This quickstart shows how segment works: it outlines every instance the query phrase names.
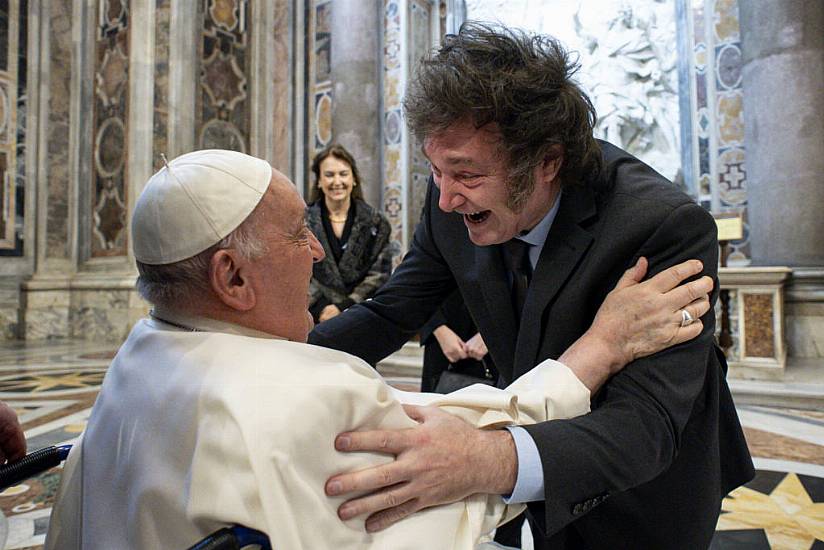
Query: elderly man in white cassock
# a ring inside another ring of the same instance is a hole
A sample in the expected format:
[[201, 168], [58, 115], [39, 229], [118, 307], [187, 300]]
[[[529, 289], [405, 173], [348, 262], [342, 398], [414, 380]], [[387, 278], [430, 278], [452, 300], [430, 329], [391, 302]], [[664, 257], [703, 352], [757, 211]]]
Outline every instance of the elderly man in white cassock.
[[[313, 320], [307, 309], [307, 291], [314, 263], [323, 257], [322, 248], [304, 223], [305, 204], [290, 181], [264, 161], [237, 152], [210, 150], [190, 153], [173, 160], [150, 179], [135, 206], [132, 231], [140, 293], [154, 306], [149, 317], [138, 321], [111, 364], [84, 433], [67, 460], [46, 543], [48, 549], [184, 549], [226, 524], [241, 524], [267, 533], [275, 549], [471, 549], [484, 542], [486, 533], [521, 510], [498, 495], [470, 495], [458, 503], [426, 509], [374, 534], [366, 531], [363, 517], [341, 522], [336, 512], [344, 499], [324, 496], [324, 483], [332, 475], [389, 462], [393, 457], [374, 453], [346, 454], [334, 450], [334, 437], [345, 430], [410, 427], [426, 419], [427, 406], [441, 407], [465, 420], [467, 429], [484, 429], [489, 438], [512, 438], [502, 427], [588, 413], [590, 395], [620, 367], [635, 358], [700, 334], [699, 322], [685, 330], [672, 323], [672, 312], [690, 303], [689, 292], [706, 293], [709, 282], [699, 280], [677, 288], [678, 281], [699, 271], [689, 262], [641, 284], [644, 262], [629, 271], [605, 302], [590, 331], [557, 361], [547, 361], [504, 390], [477, 385], [447, 396], [405, 393], [391, 389], [369, 364], [347, 354], [305, 344]], [[690, 305], [696, 319], [708, 308], [706, 298]], [[459, 475], [475, 475], [469, 463]], [[486, 475], [515, 475], [509, 472], [482, 472]]]

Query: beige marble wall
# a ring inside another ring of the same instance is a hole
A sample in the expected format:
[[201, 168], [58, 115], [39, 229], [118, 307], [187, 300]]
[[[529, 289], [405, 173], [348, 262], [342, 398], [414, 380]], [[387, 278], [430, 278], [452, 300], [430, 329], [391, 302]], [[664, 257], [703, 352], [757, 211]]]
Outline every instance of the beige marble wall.
[[804, 358], [824, 359], [824, 268], [795, 268], [788, 284], [786, 302], [786, 329], [790, 356]]
[[[71, 337], [118, 341], [125, 337], [131, 325], [149, 310], [134, 289], [134, 266], [130, 255], [101, 259], [90, 254], [89, 235], [93, 221], [89, 212], [93, 130], [91, 109], [95, 96], [94, 70], [100, 62], [94, 55], [97, 0], [48, 0], [43, 3], [46, 19], [40, 34], [44, 52], [41, 88], [46, 99], [42, 105], [41, 171], [38, 219], [39, 261], [34, 278], [23, 283], [19, 307], [0, 301], [1, 335], [14, 332], [29, 340]], [[128, 65], [128, 126], [125, 164], [130, 184], [124, 203], [131, 209], [144, 182], [162, 163], [160, 152], [171, 158], [194, 148], [196, 96], [200, 92], [197, 46], [202, 39], [202, 17], [196, 3], [171, 0], [144, 0], [129, 2], [129, 22]], [[249, 27], [256, 37], [258, 84], [266, 82], [255, 90], [254, 116], [259, 125], [255, 154], [267, 158], [288, 173], [293, 153], [293, 113], [291, 99], [294, 89], [292, 55], [294, 5], [288, 0], [277, 0], [271, 3], [251, 2], [256, 17]]]
[[70, 149], [69, 145], [70, 111], [70, 89], [72, 65], [72, 3], [64, 0], [54, 0], [50, 2], [49, 24], [50, 49], [46, 57], [49, 61], [47, 66], [49, 83], [47, 154], [48, 183], [47, 187], [46, 256], [53, 258], [66, 258], [70, 256], [68, 223], [69, 223], [69, 163]]
[[794, 357], [824, 359], [824, 303], [792, 303], [787, 305], [787, 316], [786, 320], [789, 354]]
[[291, 110], [290, 99], [292, 95], [291, 85], [292, 67], [290, 61], [290, 37], [289, 4], [288, 0], [277, 0], [274, 6], [274, 38], [273, 45], [274, 49], [273, 78], [272, 91], [273, 101], [272, 123], [273, 147], [271, 161], [274, 167], [287, 174], [291, 173], [290, 164], [290, 132]]
[[22, 321], [21, 326], [21, 335], [27, 340], [36, 340], [66, 338], [71, 336], [69, 320], [69, 310], [71, 294], [65, 283], [53, 284], [31, 281], [24, 286], [21, 298]]
[[10, 283], [4, 283], [0, 279], [0, 343], [4, 340], [11, 340], [16, 338], [18, 333], [19, 297], [19, 291], [15, 280]]
[[82, 339], [98, 341], [122, 341], [128, 334], [134, 321], [145, 315], [148, 309], [133, 289], [127, 288], [112, 289], [90, 288], [86, 289], [77, 289], [72, 292], [70, 312], [70, 329], [72, 337]]
[[82, 276], [70, 281], [35, 281], [25, 284], [23, 292], [23, 312], [22, 331], [26, 340], [72, 338], [99, 341], [120, 342], [126, 337], [132, 325], [148, 312], [148, 306], [135, 291], [133, 277], [97, 275], [93, 277]]
[[163, 164], [160, 154], [162, 153], [169, 157], [168, 144], [168, 117], [169, 109], [168, 105], [169, 83], [169, 53], [170, 21], [171, 15], [170, 0], [156, 0], [155, 15], [155, 55], [154, 82], [153, 153], [152, 158], [154, 171], [159, 170]]
[[0, 304], [0, 342], [14, 340], [18, 338], [18, 322], [19, 308], [17, 304]]

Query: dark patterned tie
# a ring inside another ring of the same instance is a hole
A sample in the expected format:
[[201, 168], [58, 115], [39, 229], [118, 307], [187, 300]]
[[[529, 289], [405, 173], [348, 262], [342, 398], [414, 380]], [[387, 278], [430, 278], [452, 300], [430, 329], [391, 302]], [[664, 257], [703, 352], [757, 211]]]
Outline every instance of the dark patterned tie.
[[529, 244], [518, 239], [513, 239], [503, 244], [504, 252], [503, 256], [507, 268], [512, 277], [511, 296], [514, 311], [517, 323], [519, 324], [531, 276], [531, 265], [528, 254]]

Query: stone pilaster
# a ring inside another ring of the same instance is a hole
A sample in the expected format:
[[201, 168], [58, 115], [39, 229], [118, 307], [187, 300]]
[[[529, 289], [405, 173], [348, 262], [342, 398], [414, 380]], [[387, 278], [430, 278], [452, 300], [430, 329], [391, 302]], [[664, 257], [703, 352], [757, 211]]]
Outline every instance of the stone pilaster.
[[824, 266], [824, 217], [821, 212], [824, 201], [824, 91], [824, 3], [819, 0], [783, 0], [779, 2], [766, 2], [759, 0], [739, 0], [744, 63], [743, 76], [745, 128], [749, 185], [749, 222], [753, 265]]
[[[92, 257], [91, 245], [93, 217], [91, 187], [95, 146], [90, 116], [94, 99], [96, 0], [50, 0], [43, 23], [51, 32], [41, 33], [42, 63], [40, 90], [41, 122], [39, 130], [41, 148], [38, 160], [38, 253], [34, 277], [22, 285], [20, 296], [20, 336], [29, 340], [71, 338], [118, 341], [125, 337], [131, 324], [147, 310], [134, 289], [135, 271], [130, 246], [125, 254], [108, 257]], [[125, 83], [130, 101], [125, 165], [130, 183], [123, 198], [129, 213], [152, 168], [154, 73], [154, 2], [131, 2], [128, 79]], [[129, 232], [128, 217], [124, 231]]]
[[331, 66], [334, 100], [332, 123], [335, 139], [349, 150], [355, 158], [364, 184], [364, 195], [368, 203], [378, 208], [381, 196], [380, 87], [381, 50], [380, 45], [380, 17], [382, 13], [382, 3], [377, 0], [335, 0], [332, 12], [331, 34], [333, 38], [331, 50]]
[[824, 268], [795, 268], [788, 284], [786, 295], [786, 320], [789, 351], [792, 356], [802, 358], [818, 359], [824, 362]]
[[764, 2], [757, 0], [739, 0], [744, 68], [743, 72], [745, 128], [748, 152], [750, 238], [753, 265], [783, 265], [794, 266], [787, 288], [786, 326], [790, 356], [824, 361], [824, 218], [821, 213], [824, 197], [824, 91], [824, 4], [819, 0], [784, 0], [780, 2]]

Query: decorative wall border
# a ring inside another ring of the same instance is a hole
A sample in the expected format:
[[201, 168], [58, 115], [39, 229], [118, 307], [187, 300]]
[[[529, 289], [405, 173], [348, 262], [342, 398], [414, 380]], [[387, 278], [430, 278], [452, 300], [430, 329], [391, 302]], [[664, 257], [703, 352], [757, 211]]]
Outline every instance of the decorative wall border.
[[170, 42], [171, 0], [155, 0], [155, 19], [156, 23], [155, 46], [154, 79], [153, 141], [152, 164], [153, 172], [159, 170], [163, 165], [161, 153], [171, 160], [175, 155], [168, 148], [169, 100], [169, 76]]
[[[749, 225], [747, 219], [747, 196], [746, 151], [744, 140], [743, 94], [741, 74], [743, 65], [740, 44], [738, 0], [679, 0], [679, 25], [688, 27], [680, 29], [679, 36], [683, 43], [678, 52], [689, 54], [678, 61], [689, 70], [681, 72], [689, 75], [689, 102], [682, 102], [682, 110], [688, 105], [689, 120], [683, 124], [688, 129], [682, 146], [690, 149], [681, 156], [688, 165], [684, 173], [692, 176], [698, 201], [711, 212], [738, 212], [744, 218], [744, 239], [731, 243], [730, 261], [732, 265], [749, 265]], [[687, 91], [687, 86], [682, 86], [682, 91]]]
[[331, 75], [331, 48], [333, 47], [331, 29], [331, 22], [332, 12], [334, 8], [332, 0], [317, 0], [311, 7], [308, 33], [311, 41], [309, 50], [310, 58], [310, 84], [309, 88], [311, 95], [310, 110], [308, 114], [308, 125], [311, 130], [308, 136], [308, 150], [309, 154], [308, 163], [316, 153], [331, 143], [334, 138], [332, 116], [334, 96]]
[[25, 192], [26, 174], [25, 170], [26, 146], [27, 71], [28, 4], [26, 0], [7, 2], [4, 38], [7, 40], [5, 65], [0, 69], [0, 89], [2, 89], [2, 120], [0, 120], [0, 134], [2, 138], [0, 146], [3, 150], [2, 177], [0, 181], [0, 256], [23, 257], [23, 242], [25, 219]]
[[128, 187], [126, 163], [128, 157], [130, 68], [130, 44], [129, 40], [131, 17], [129, 1], [98, 0], [96, 16], [96, 31], [94, 35], [94, 92], [92, 100], [94, 112], [91, 164], [91, 212], [90, 257], [127, 256], [127, 232], [126, 228]]
[[382, 131], [383, 141], [382, 163], [383, 177], [383, 209], [392, 229], [391, 236], [393, 246], [398, 250], [405, 251], [408, 245], [408, 231], [403, 214], [407, 211], [406, 190], [407, 156], [403, 152], [407, 150], [408, 136], [403, 118], [401, 102], [406, 83], [405, 59], [407, 59], [407, 46], [403, 31], [406, 25], [406, 0], [384, 0], [384, 25], [383, 40], [384, 50], [382, 75], [383, 103]]
[[408, 132], [402, 113], [402, 97], [417, 60], [439, 42], [445, 23], [440, 3], [430, 0], [384, 0], [383, 47], [384, 51], [382, 77], [383, 101], [382, 131], [383, 181], [383, 210], [392, 228], [392, 245], [402, 252], [396, 259], [397, 264], [408, 248], [422, 209], [430, 170], [428, 163], [421, 153], [420, 146]]

